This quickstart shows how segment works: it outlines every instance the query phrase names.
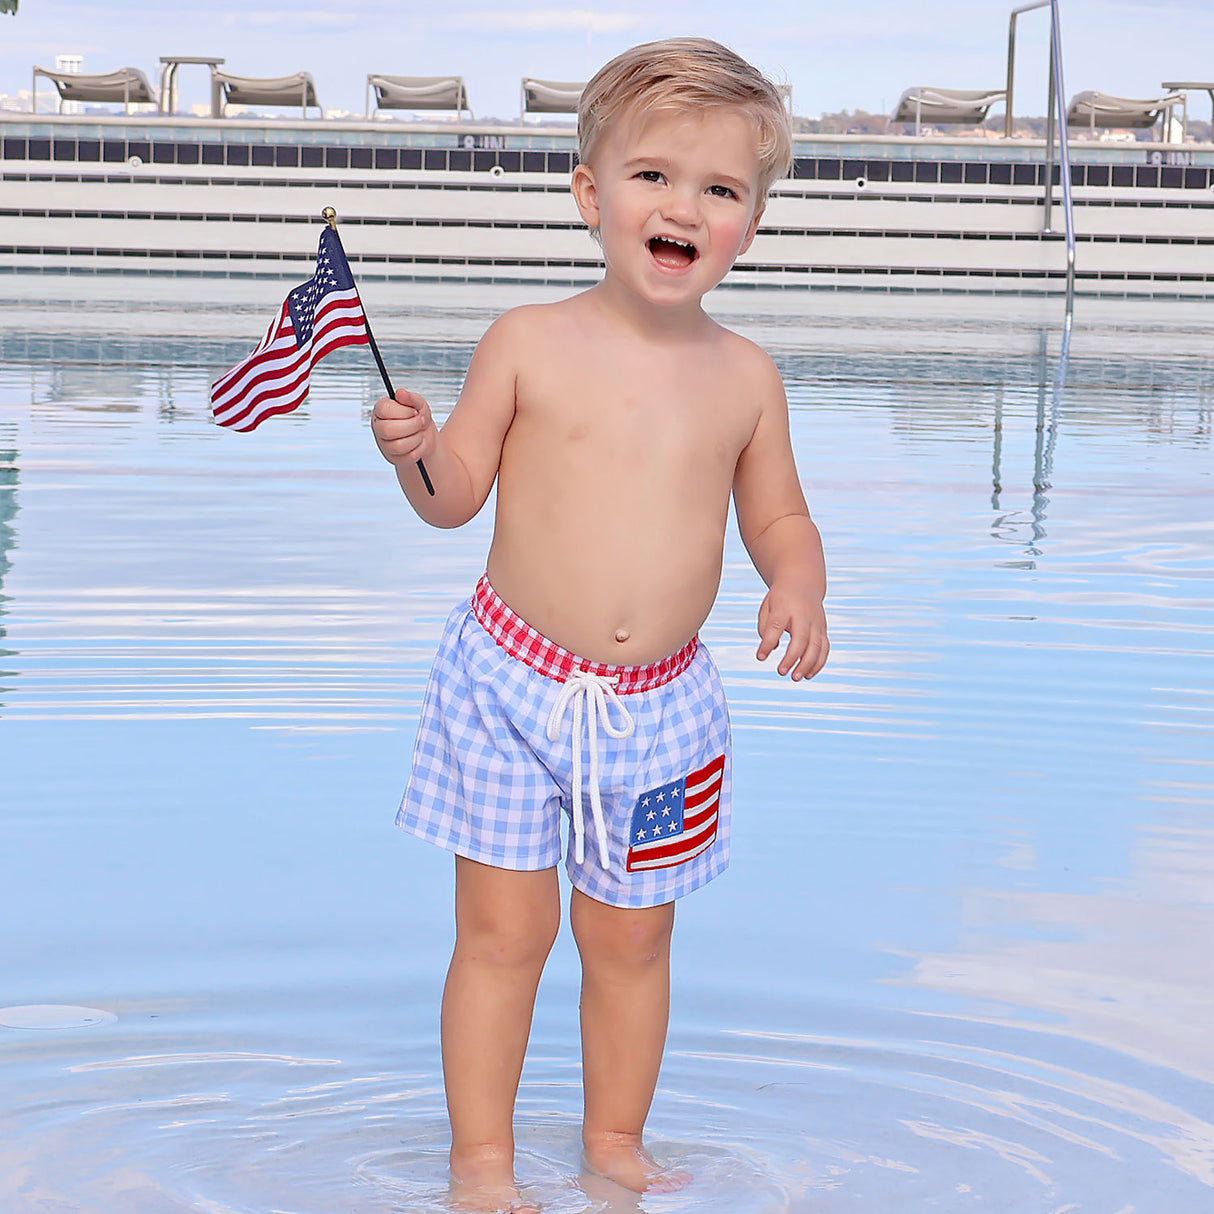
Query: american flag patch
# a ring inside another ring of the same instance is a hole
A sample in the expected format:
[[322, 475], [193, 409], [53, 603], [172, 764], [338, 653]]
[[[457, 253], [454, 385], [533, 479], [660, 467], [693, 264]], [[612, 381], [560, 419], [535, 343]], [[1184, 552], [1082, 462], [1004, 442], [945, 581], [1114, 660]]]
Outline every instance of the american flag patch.
[[723, 754], [685, 777], [642, 793], [637, 800], [631, 823], [626, 868], [630, 872], [669, 867], [688, 861], [706, 850], [716, 838], [720, 798], [725, 760]]

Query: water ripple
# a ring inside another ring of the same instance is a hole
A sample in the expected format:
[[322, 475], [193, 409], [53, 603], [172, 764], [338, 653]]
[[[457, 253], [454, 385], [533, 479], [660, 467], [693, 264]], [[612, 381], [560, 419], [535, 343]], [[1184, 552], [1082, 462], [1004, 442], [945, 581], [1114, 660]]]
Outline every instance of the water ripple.
[[[1214, 784], [1212, 644], [1214, 373], [1205, 307], [1083, 302], [1060, 408], [1050, 411], [1059, 335], [1053, 302], [906, 300], [790, 293], [724, 294], [713, 307], [772, 350], [788, 384], [793, 442], [830, 559], [833, 660], [811, 685], [788, 685], [753, 659], [760, 583], [731, 531], [718, 605], [704, 630], [727, 684], [735, 725], [734, 866], [680, 909], [670, 1047], [651, 1121], [653, 1147], [698, 1176], [685, 1193], [639, 1200], [580, 1174], [576, 954], [563, 936], [546, 973], [519, 1104], [520, 1178], [550, 1212], [714, 1210], [740, 1214], [999, 1210], [999, 1214], [1198, 1214], [1214, 1204], [1214, 966]], [[118, 1023], [49, 1034], [0, 1029], [0, 1209], [5, 1214], [301, 1214], [446, 1212], [446, 1148], [436, 1011], [449, 942], [450, 862], [391, 828], [431, 652], [446, 615], [482, 569], [491, 520], [440, 537], [413, 520], [366, 434], [366, 407], [380, 389], [363, 351], [327, 360], [305, 407], [249, 436], [217, 431], [204, 399], [210, 375], [246, 352], [281, 284], [218, 285], [225, 298], [189, 300], [190, 332], [157, 302], [154, 285], [10, 278], [0, 316], [0, 732], [0, 913], [5, 1002], [109, 1008]], [[537, 298], [536, 292], [385, 287], [380, 342], [391, 365], [442, 408], [455, 398], [467, 353], [496, 305]]]

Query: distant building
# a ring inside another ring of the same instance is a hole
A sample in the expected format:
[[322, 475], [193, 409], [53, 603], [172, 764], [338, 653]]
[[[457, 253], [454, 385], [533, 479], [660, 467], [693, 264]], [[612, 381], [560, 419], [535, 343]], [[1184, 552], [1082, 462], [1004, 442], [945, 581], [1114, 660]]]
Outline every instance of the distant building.
[[0, 111], [15, 112], [30, 112], [31, 92], [26, 89], [21, 89], [14, 95], [0, 94]]
[[[84, 60], [82, 55], [74, 54], [60, 54], [55, 56], [55, 71], [63, 73], [80, 74], [83, 68]], [[67, 101], [62, 103], [60, 112], [67, 114], [81, 114], [83, 105], [78, 101]]]

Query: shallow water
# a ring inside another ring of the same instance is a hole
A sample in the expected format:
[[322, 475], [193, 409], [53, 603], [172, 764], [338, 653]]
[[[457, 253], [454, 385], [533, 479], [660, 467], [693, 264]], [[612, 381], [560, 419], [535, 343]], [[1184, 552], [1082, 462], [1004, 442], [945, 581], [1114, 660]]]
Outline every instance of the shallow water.
[[[736, 727], [735, 849], [730, 873], [680, 906], [669, 1052], [651, 1122], [653, 1146], [698, 1175], [684, 1194], [636, 1200], [578, 1177], [576, 954], [563, 937], [544, 978], [519, 1108], [520, 1178], [556, 1214], [592, 1210], [1187, 1214], [1214, 1209], [1214, 676], [1214, 370], [1206, 305], [1080, 303], [1060, 396], [1058, 302], [734, 292], [715, 301], [722, 316], [772, 349], [788, 383], [798, 461], [830, 554], [833, 660], [812, 685], [791, 687], [752, 660], [759, 583], [731, 535], [721, 599], [705, 631], [725, 675]], [[279, 283], [183, 283], [7, 277], [0, 317], [0, 1006], [81, 1005], [111, 1013], [108, 1022], [68, 1029], [0, 1028], [0, 1211], [96, 1214], [330, 1214], [443, 1210], [445, 1130], [437, 1045], [437, 1002], [450, 939], [450, 859], [392, 828], [428, 661], [446, 612], [483, 567], [488, 521], [437, 534], [410, 517], [365, 430], [378, 382], [365, 351], [343, 351], [318, 368], [307, 406], [246, 436], [210, 424], [205, 385], [252, 346], [284, 290]], [[439, 404], [453, 400], [470, 346], [495, 311], [541, 292], [421, 286], [364, 292], [391, 367]]]

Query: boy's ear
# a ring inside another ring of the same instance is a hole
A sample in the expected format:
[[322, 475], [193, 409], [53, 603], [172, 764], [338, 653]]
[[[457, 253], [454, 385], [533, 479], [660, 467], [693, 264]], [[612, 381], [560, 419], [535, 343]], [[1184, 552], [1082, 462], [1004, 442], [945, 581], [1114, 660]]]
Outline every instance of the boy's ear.
[[587, 164], [579, 163], [574, 169], [571, 181], [571, 191], [583, 221], [592, 229], [597, 229], [600, 225], [600, 219], [597, 192], [592, 169]]
[[746, 252], [754, 240], [758, 226], [762, 218], [765, 208], [765, 203], [758, 207], [748, 226], [747, 230], [739, 251], [739, 255]]

